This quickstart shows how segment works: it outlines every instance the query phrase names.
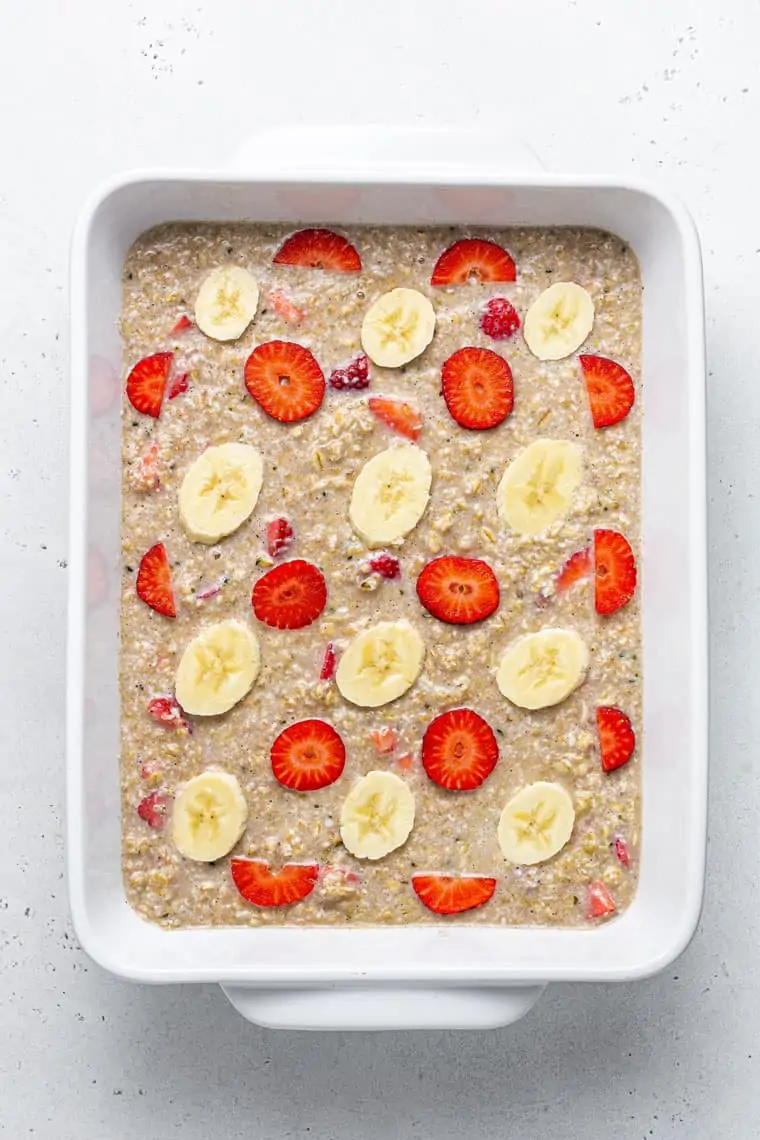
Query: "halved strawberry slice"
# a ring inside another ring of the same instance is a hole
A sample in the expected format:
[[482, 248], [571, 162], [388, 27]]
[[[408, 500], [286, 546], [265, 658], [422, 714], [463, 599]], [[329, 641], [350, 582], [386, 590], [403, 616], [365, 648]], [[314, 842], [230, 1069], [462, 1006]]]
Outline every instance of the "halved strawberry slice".
[[605, 615], [611, 614], [627, 605], [635, 594], [637, 581], [637, 574], [635, 558], [630, 544], [624, 536], [618, 532], [606, 529], [599, 529], [594, 532], [595, 604], [598, 613]]
[[352, 272], [361, 270], [361, 259], [356, 249], [346, 238], [330, 230], [321, 228], [299, 230], [286, 240], [273, 259], [273, 263], [324, 269], [336, 272]]
[[556, 580], [556, 590], [561, 593], [567, 591], [579, 582], [588, 579], [593, 573], [593, 558], [589, 547], [574, 553], [563, 566]]
[[418, 440], [422, 427], [422, 418], [419, 412], [409, 404], [405, 402], [382, 397], [371, 397], [368, 402], [369, 409], [379, 420], [398, 433], [414, 441]]
[[285, 563], [271, 570], [256, 582], [252, 595], [253, 610], [257, 618], [265, 624], [277, 629], [299, 629], [310, 625], [322, 612], [326, 604], [327, 590], [325, 579], [316, 566], [304, 560], [296, 559]]
[[589, 884], [587, 906], [587, 918], [593, 919], [607, 916], [615, 912], [617, 908], [613, 898], [605, 885], [600, 881], [596, 881]]
[[346, 752], [344, 744], [340, 736], [332, 726], [319, 719], [308, 719], [292, 724], [277, 736], [271, 748], [271, 759], [273, 774], [280, 784], [294, 791], [313, 791], [329, 786], [339, 778], [345, 766]]
[[602, 428], [616, 424], [626, 418], [634, 404], [635, 392], [631, 376], [622, 366], [609, 358], [593, 355], [579, 355], [579, 360], [585, 379], [594, 428]]
[[170, 565], [164, 543], [157, 543], [144, 554], [139, 565], [136, 583], [136, 592], [141, 599], [154, 610], [168, 617], [176, 617], [176, 610], [174, 598]]
[[636, 741], [630, 718], [617, 707], [598, 707], [596, 715], [601, 761], [604, 772], [610, 772], [628, 763], [634, 752]]
[[287, 519], [280, 517], [269, 521], [266, 527], [266, 543], [267, 551], [271, 557], [276, 557], [290, 546], [294, 539], [294, 529]]
[[439, 256], [431, 278], [431, 285], [438, 286], [461, 284], [473, 277], [482, 282], [514, 282], [516, 278], [515, 263], [508, 252], [493, 242], [481, 239], [463, 239], [456, 242]]
[[442, 556], [431, 561], [423, 569], [417, 581], [417, 594], [423, 606], [435, 617], [442, 621], [454, 624], [468, 624], [482, 620], [494, 612], [499, 605], [500, 595], [498, 582], [493, 571], [485, 561], [457, 556]]
[[134, 365], [128, 376], [126, 384], [126, 394], [131, 404], [139, 412], [157, 419], [160, 414], [165, 390], [174, 357], [173, 352], [161, 352], [146, 357]]
[[307, 897], [315, 887], [319, 874], [319, 866], [315, 864], [285, 864], [278, 873], [271, 872], [268, 861], [254, 859], [234, 858], [231, 861], [231, 874], [238, 891], [247, 902], [260, 907], [274, 907], [290, 905]]
[[450, 876], [431, 874], [421, 874], [412, 876], [412, 886], [420, 901], [430, 910], [437, 914], [444, 915], [456, 914], [482, 906], [491, 899], [495, 891], [497, 882], [495, 878], [469, 876], [458, 878]]
[[457, 791], [468, 791], [479, 787], [492, 772], [499, 758], [498, 744], [493, 731], [486, 721], [472, 709], [462, 708], [448, 711], [436, 717], [427, 727], [422, 742], [422, 763], [429, 778], [441, 787]]
[[245, 384], [249, 393], [268, 415], [281, 422], [289, 423], [299, 421], [313, 414], [321, 405], [325, 391], [325, 380], [320, 366], [309, 350], [293, 342], [278, 340], [273, 340], [258, 346], [251, 354], [245, 364]]
[[510, 366], [504, 358], [489, 349], [465, 346], [457, 351], [444, 362], [442, 369], [442, 391], [449, 412], [459, 425], [467, 429], [480, 430], [492, 428], [503, 422], [512, 410], [514, 402], [514, 387]]

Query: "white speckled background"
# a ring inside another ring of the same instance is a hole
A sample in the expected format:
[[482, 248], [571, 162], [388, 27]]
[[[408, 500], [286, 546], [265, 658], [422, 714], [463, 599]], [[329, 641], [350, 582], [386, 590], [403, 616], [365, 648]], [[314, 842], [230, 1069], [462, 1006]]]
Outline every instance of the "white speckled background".
[[[520, 5], [488, 0], [442, 5], [439, 0], [315, 3], [311, 0], [140, 0], [7, 3], [0, 8], [0, 136], [4, 141], [0, 189], [0, 610], [4, 635], [0, 771], [4, 834], [0, 873], [0, 1136], [57, 1140], [185, 1139], [310, 1137], [344, 1140], [398, 1137], [641, 1140], [747, 1140], [760, 1134], [757, 836], [760, 776], [756, 763], [760, 569], [754, 480], [760, 473], [753, 428], [760, 411], [756, 338], [760, 269], [760, 223], [753, 160], [760, 128], [757, 3], [734, 4], [735, 18], [704, 0], [538, 0]], [[129, 166], [222, 162], [249, 129], [280, 122], [341, 120], [464, 124], [498, 119], [532, 142], [552, 169], [630, 172], [660, 179], [687, 199], [703, 234], [708, 303], [713, 691], [713, 777], [708, 889], [702, 927], [683, 959], [656, 980], [612, 988], [554, 987], [523, 1023], [488, 1035], [291, 1036], [256, 1030], [238, 1018], [217, 988], [146, 990], [108, 979], [82, 956], [69, 926], [63, 870], [63, 658], [66, 579], [67, 261], [71, 221], [92, 184]]]

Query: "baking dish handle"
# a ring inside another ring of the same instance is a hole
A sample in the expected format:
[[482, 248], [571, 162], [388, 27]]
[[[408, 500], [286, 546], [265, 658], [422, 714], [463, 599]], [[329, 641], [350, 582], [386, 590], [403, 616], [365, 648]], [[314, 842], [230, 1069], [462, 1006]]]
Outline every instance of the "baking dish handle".
[[539, 984], [504, 988], [478, 987], [428, 987], [378, 984], [373, 986], [329, 986], [322, 988], [296, 988], [278, 989], [223, 985], [222, 989], [234, 1008], [248, 1020], [264, 1027], [279, 1029], [361, 1031], [428, 1029], [494, 1029], [510, 1025], [526, 1014], [540, 997], [545, 987]]

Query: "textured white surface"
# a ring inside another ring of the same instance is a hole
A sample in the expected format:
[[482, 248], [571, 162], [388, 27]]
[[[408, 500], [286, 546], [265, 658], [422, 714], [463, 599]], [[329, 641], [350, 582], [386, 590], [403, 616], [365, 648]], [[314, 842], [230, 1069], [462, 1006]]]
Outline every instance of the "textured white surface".
[[[0, 8], [0, 134], [5, 143], [0, 188], [0, 538], [4, 643], [0, 783], [6, 834], [0, 871], [0, 1136], [88, 1140], [128, 1137], [321, 1137], [490, 1137], [745, 1140], [760, 1133], [756, 870], [760, 780], [752, 753], [758, 732], [756, 647], [760, 630], [753, 420], [760, 413], [755, 353], [760, 261], [760, 216], [750, 160], [760, 124], [757, 54], [760, 8], [746, 3], [733, 19], [705, 0], [538, 0], [524, 4], [390, 0], [378, 4], [207, 0], [40, 1]], [[217, 988], [146, 990], [111, 980], [86, 962], [69, 929], [63, 874], [63, 656], [66, 577], [67, 251], [73, 217], [92, 184], [129, 166], [223, 161], [251, 128], [281, 122], [343, 120], [355, 122], [502, 123], [529, 139], [552, 169], [630, 172], [662, 180], [686, 199], [703, 234], [708, 305], [714, 709], [711, 838], [706, 906], [701, 931], [681, 961], [656, 980], [629, 986], [551, 989], [533, 1013], [515, 1028], [489, 1035], [290, 1036], [256, 1030], [235, 1015]]]

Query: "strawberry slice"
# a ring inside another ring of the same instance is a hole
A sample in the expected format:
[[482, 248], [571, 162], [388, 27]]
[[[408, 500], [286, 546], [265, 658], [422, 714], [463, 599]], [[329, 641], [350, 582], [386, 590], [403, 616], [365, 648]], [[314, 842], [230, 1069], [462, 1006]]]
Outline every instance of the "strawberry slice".
[[173, 592], [171, 571], [164, 543], [157, 543], [144, 554], [139, 565], [136, 583], [136, 591], [141, 600], [157, 612], [169, 617], [176, 617], [176, 610]]
[[162, 830], [167, 822], [166, 812], [169, 805], [169, 797], [154, 791], [142, 799], [138, 805], [137, 810], [139, 817], [147, 823], [149, 827], [155, 830]]
[[369, 409], [378, 419], [393, 430], [405, 437], [415, 441], [419, 438], [422, 426], [422, 418], [419, 412], [406, 402], [394, 400], [382, 397], [371, 397], [368, 402]]
[[286, 240], [273, 259], [274, 264], [291, 265], [322, 269], [337, 272], [352, 272], [361, 270], [361, 259], [356, 249], [346, 238], [328, 229], [315, 228], [298, 231]]
[[500, 595], [498, 582], [493, 571], [485, 561], [457, 556], [442, 556], [431, 561], [423, 569], [417, 581], [417, 594], [423, 606], [435, 617], [442, 621], [454, 624], [468, 624], [482, 620], [494, 612], [499, 605]]
[[251, 354], [245, 364], [245, 384], [249, 393], [268, 415], [281, 422], [288, 423], [299, 421], [313, 414], [321, 405], [325, 391], [325, 380], [320, 366], [309, 350], [293, 342], [278, 340], [273, 340], [258, 346]]
[[427, 727], [422, 742], [422, 763], [429, 778], [441, 787], [457, 791], [468, 791], [479, 787], [492, 772], [499, 758], [499, 749], [493, 730], [481, 716], [468, 707], [448, 711], [436, 717]]
[[514, 282], [516, 278], [515, 263], [508, 252], [493, 242], [481, 239], [463, 239], [456, 242], [440, 255], [433, 270], [431, 285], [436, 286], [463, 284], [473, 277], [480, 282]]
[[393, 728], [387, 727], [371, 731], [370, 735], [374, 746], [377, 752], [381, 754], [391, 754], [396, 748], [399, 741], [398, 733]]
[[519, 315], [510, 301], [504, 297], [495, 296], [489, 299], [480, 318], [480, 329], [493, 340], [505, 340], [510, 338], [519, 330], [521, 323]]
[[284, 518], [280, 517], [268, 522], [266, 528], [266, 545], [267, 551], [271, 557], [276, 557], [290, 546], [294, 538], [294, 531], [292, 525]]
[[629, 848], [623, 837], [617, 836], [614, 841], [614, 847], [615, 853], [621, 864], [626, 868], [630, 868], [631, 864], [631, 858]]
[[485, 877], [465, 877], [457, 878], [450, 876], [431, 874], [412, 876], [412, 886], [420, 901], [430, 910], [437, 914], [443, 915], [456, 914], [482, 906], [492, 898], [496, 888], [496, 879]]
[[344, 744], [340, 736], [332, 726], [319, 719], [307, 719], [291, 725], [278, 735], [271, 748], [271, 761], [273, 774], [280, 784], [294, 791], [313, 791], [329, 786], [339, 778], [345, 766], [346, 752]]
[[460, 426], [473, 430], [482, 430], [492, 428], [503, 422], [512, 410], [514, 402], [514, 386], [510, 367], [505, 359], [489, 349], [465, 346], [457, 351], [444, 362], [442, 370], [442, 391], [449, 412]]
[[303, 899], [311, 893], [317, 883], [320, 867], [316, 864], [285, 864], [278, 873], [271, 872], [268, 861], [254, 859], [232, 858], [231, 863], [231, 875], [237, 889], [247, 902], [260, 907], [273, 907], [290, 905]]
[[252, 596], [252, 603], [255, 615], [262, 622], [271, 627], [281, 629], [298, 629], [308, 626], [323, 612], [327, 597], [327, 589], [324, 577], [314, 565], [304, 560], [296, 559], [285, 563], [271, 570], [256, 582]]
[[171, 330], [172, 335], [177, 335], [185, 332], [192, 328], [193, 323], [189, 317], [186, 314], [181, 316]]
[[593, 355], [579, 355], [579, 360], [585, 380], [594, 427], [599, 429], [616, 424], [625, 419], [633, 406], [635, 398], [635, 391], [631, 376], [622, 366], [609, 358]]
[[334, 644], [331, 642], [326, 645], [320, 671], [319, 678], [324, 681], [332, 679], [335, 673], [337, 662], [337, 658]]
[[600, 881], [596, 881], [589, 884], [587, 907], [587, 918], [594, 919], [607, 916], [615, 912], [617, 908], [613, 898], [604, 884]]
[[150, 699], [147, 705], [147, 713], [156, 721], [174, 729], [190, 730], [190, 725], [182, 708], [174, 697], [168, 696], [161, 696]]
[[172, 400], [185, 393], [190, 389], [190, 373], [183, 373], [176, 376], [169, 385], [167, 393], [168, 400]]
[[283, 318], [289, 324], [295, 325], [301, 322], [306, 315], [306, 311], [300, 308], [280, 289], [275, 289], [270, 292], [269, 299], [272, 306], [277, 314]]
[[588, 579], [593, 573], [593, 563], [591, 550], [587, 548], [576, 552], [566, 561], [557, 578], [556, 585], [557, 591], [561, 593], [565, 592], [581, 581]]
[[155, 418], [159, 418], [166, 386], [174, 357], [173, 352], [161, 352], [146, 357], [134, 365], [128, 376], [126, 384], [126, 394], [131, 404], [138, 412]]
[[621, 767], [630, 761], [635, 748], [635, 735], [629, 717], [616, 707], [597, 707], [596, 718], [602, 768], [606, 773]]
[[631, 600], [636, 590], [637, 574], [635, 558], [630, 544], [622, 534], [608, 529], [599, 529], [594, 532], [595, 599], [596, 611], [600, 614], [609, 615], [626, 606]]

